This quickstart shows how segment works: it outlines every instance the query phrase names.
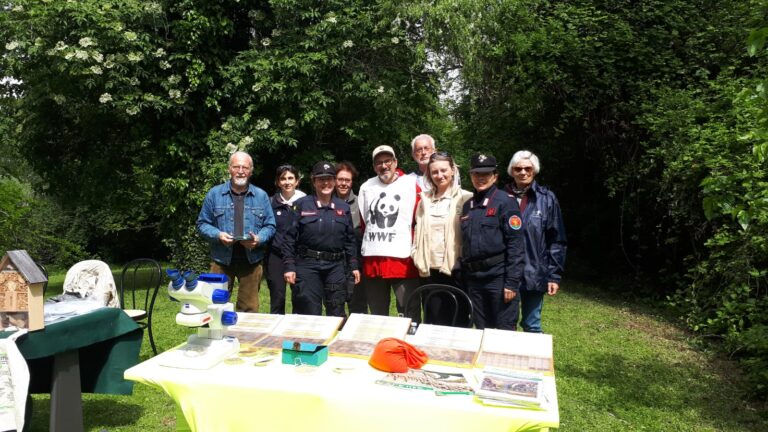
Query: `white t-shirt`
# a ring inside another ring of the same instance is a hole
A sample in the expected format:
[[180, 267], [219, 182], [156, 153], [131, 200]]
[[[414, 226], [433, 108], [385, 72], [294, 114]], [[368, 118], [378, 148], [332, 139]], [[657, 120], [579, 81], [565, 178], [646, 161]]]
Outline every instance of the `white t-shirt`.
[[361, 185], [358, 196], [360, 213], [366, 225], [362, 243], [362, 256], [385, 256], [399, 258], [406, 258], [410, 256], [412, 240], [412, 227], [413, 217], [416, 200], [416, 180], [414, 176], [400, 176], [393, 183], [385, 184], [377, 177], [373, 177]]

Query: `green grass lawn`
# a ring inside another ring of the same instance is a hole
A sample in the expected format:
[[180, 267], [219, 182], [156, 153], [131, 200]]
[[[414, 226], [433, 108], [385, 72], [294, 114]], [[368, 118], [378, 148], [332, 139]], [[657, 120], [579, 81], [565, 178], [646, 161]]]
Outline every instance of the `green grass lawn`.
[[[754, 406], [744, 401], [740, 391], [740, 377], [733, 363], [693, 348], [687, 341], [688, 335], [669, 321], [658, 311], [624, 301], [587, 285], [569, 281], [555, 298], [546, 298], [543, 315], [545, 331], [554, 335], [555, 366], [562, 431], [768, 431], [768, 409], [764, 406]], [[136, 383], [133, 396], [84, 395], [83, 405], [85, 428], [89, 431], [175, 431], [175, 406], [169, 397], [159, 389]], [[193, 331], [176, 325], [174, 319], [179, 307], [162, 292], [158, 297], [153, 328], [158, 349], [162, 351], [179, 344]], [[48, 395], [34, 395], [33, 431], [46, 431], [49, 412]], [[47, 294], [60, 293], [63, 274], [53, 274]], [[260, 310], [268, 313], [268, 290], [262, 289]], [[141, 359], [149, 359], [151, 352], [146, 334]]]

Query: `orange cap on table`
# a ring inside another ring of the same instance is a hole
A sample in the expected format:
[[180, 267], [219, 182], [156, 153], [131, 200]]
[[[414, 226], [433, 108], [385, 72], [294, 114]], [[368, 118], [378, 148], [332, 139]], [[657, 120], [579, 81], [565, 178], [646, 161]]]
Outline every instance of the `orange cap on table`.
[[384, 338], [378, 342], [368, 363], [375, 368], [387, 372], [404, 373], [410, 369], [408, 368], [417, 369], [426, 363], [428, 356], [423, 351], [404, 341], [396, 338]]

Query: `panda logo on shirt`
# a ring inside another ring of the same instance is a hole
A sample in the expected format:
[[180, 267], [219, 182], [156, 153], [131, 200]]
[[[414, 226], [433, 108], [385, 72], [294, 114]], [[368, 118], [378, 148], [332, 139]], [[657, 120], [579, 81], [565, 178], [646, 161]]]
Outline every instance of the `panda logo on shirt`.
[[399, 213], [399, 202], [401, 198], [398, 194], [388, 196], [386, 192], [381, 192], [380, 196], [370, 205], [370, 224], [374, 224], [380, 228], [388, 228], [394, 226]]

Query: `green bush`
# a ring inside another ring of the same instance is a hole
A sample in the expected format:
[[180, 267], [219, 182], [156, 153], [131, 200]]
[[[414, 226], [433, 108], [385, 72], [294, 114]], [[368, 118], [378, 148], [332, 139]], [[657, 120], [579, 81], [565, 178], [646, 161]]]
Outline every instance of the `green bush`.
[[85, 246], [87, 236], [78, 227], [82, 226], [70, 215], [66, 213], [47, 197], [35, 195], [29, 186], [13, 178], [0, 178], [0, 250], [4, 251], [18, 249], [26, 250], [35, 260], [43, 264], [66, 268], [86, 257]]
[[699, 335], [724, 341], [723, 347], [733, 356], [742, 360], [756, 393], [763, 397], [768, 395], [768, 387], [759, 384], [766, 374], [762, 368], [768, 361], [768, 333], [764, 332], [768, 321], [768, 205], [768, 177], [764, 162], [754, 150], [760, 142], [753, 134], [761, 108], [760, 99], [743, 90], [757, 87], [759, 80], [748, 77], [740, 78], [724, 72], [720, 78], [710, 81], [705, 88], [660, 91], [653, 110], [639, 119], [639, 123], [648, 129], [653, 147], [649, 148], [641, 170], [647, 176], [657, 175], [655, 183], [659, 202], [668, 205], [655, 207], [664, 209], [669, 231], [678, 230], [677, 237], [686, 237], [701, 245], [687, 258], [688, 272], [678, 291], [669, 297], [670, 304], [676, 308], [687, 325]]

